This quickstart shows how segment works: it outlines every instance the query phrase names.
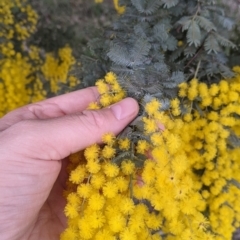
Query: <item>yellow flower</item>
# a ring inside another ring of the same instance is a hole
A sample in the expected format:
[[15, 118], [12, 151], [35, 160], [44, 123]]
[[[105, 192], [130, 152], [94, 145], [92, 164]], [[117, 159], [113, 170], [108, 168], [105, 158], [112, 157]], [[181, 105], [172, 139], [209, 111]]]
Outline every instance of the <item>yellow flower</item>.
[[96, 160], [89, 160], [86, 165], [86, 167], [89, 173], [94, 173], [92, 174], [98, 173], [101, 168], [101, 167], [100, 163]]
[[65, 230], [62, 234], [61, 233], [60, 240], [69, 240], [69, 239], [73, 240], [77, 240], [77, 235], [76, 230], [70, 227], [66, 229]]
[[203, 99], [208, 96], [209, 96], [209, 92], [208, 87], [206, 83], [199, 83], [198, 87], [199, 95], [202, 99]]
[[90, 180], [90, 182], [93, 188], [98, 189], [99, 189], [103, 186], [106, 181], [106, 179], [104, 175], [100, 172], [101, 173], [93, 174]]
[[96, 234], [94, 238], [96, 240], [115, 240], [115, 238], [111, 232], [107, 229], [103, 229], [105, 228], [102, 229], [98, 232]]
[[126, 138], [122, 138], [124, 139], [120, 139], [118, 140], [119, 148], [122, 150], [128, 150], [130, 147], [130, 139]]
[[88, 204], [89, 208], [95, 211], [101, 210], [103, 207], [105, 203], [105, 200], [103, 196], [98, 193], [93, 193], [95, 194], [92, 194], [88, 201]]
[[127, 179], [122, 176], [120, 176], [114, 179], [114, 183], [116, 184], [117, 188], [120, 193], [124, 192], [128, 190], [129, 182]]
[[149, 146], [148, 142], [145, 140], [140, 140], [137, 142], [136, 151], [137, 149], [137, 153], [146, 154], [144, 153], [148, 150]]
[[163, 144], [163, 139], [162, 134], [157, 132], [158, 133], [153, 133], [151, 136], [151, 141], [154, 146], [159, 146]]
[[101, 103], [103, 107], [109, 106], [112, 102], [112, 96], [110, 94], [106, 94], [106, 93], [100, 96], [100, 103]]
[[106, 220], [105, 217], [101, 211], [92, 211], [89, 217], [89, 223], [91, 227], [95, 229], [102, 228], [104, 225]]
[[77, 193], [80, 197], [85, 198], [89, 198], [92, 192], [92, 186], [89, 184], [84, 183], [80, 184], [77, 188]]
[[239, 98], [239, 94], [235, 91], [229, 91], [228, 94], [229, 100], [233, 102], [237, 101]]
[[89, 219], [86, 217], [81, 218], [78, 222], [78, 225], [80, 237], [79, 239], [92, 239], [94, 233], [93, 229], [90, 225], [89, 223]]
[[135, 206], [135, 205], [132, 199], [130, 198], [124, 197], [121, 199], [120, 206], [120, 211], [124, 214], [132, 214], [134, 210]]
[[162, 216], [161, 218], [159, 213], [159, 215], [152, 213], [150, 214], [148, 214], [146, 218], [146, 223], [147, 227], [153, 230], [157, 230], [160, 229], [160, 228], [162, 224]]
[[124, 228], [124, 229], [120, 234], [120, 238], [118, 239], [123, 240], [137, 240], [137, 238], [136, 233], [132, 231], [132, 230], [127, 227], [128, 228]]
[[158, 128], [158, 127], [155, 120], [150, 118], [144, 117], [143, 116], [142, 120], [144, 124], [144, 129], [146, 133], [147, 134], [155, 132]]
[[144, 182], [145, 183], [150, 184], [154, 182], [156, 177], [155, 169], [156, 167], [156, 163], [154, 161], [150, 160], [147, 160], [144, 162], [144, 166], [142, 174], [142, 178]]
[[182, 113], [181, 112], [180, 108], [176, 108], [171, 110], [173, 116], [178, 116]]
[[64, 211], [65, 215], [70, 218], [74, 218], [78, 216], [78, 212], [76, 206], [72, 205], [69, 203], [65, 206]]
[[180, 88], [178, 94], [179, 97], [186, 97], [187, 95], [187, 89]]
[[67, 196], [67, 200], [69, 204], [76, 207], [80, 204], [80, 200], [79, 196], [75, 193], [71, 193]]
[[106, 163], [103, 168], [104, 172], [107, 177], [116, 177], [119, 173], [119, 169], [118, 165], [108, 162], [110, 163]]
[[153, 99], [145, 105], [145, 111], [146, 111], [148, 115], [152, 116], [153, 115], [158, 111], [161, 106], [160, 102], [156, 99], [155, 98]]
[[218, 94], [219, 90], [219, 88], [217, 84], [211, 84], [210, 88], [209, 89], [209, 94], [212, 96], [216, 96]]
[[187, 113], [185, 114], [184, 114], [183, 118], [185, 122], [191, 122], [193, 117], [191, 113]]
[[100, 107], [98, 103], [99, 102], [93, 102], [89, 104], [88, 109], [92, 110], [96, 110], [101, 108]]
[[108, 92], [109, 90], [109, 88], [108, 83], [107, 85], [103, 79], [99, 79], [96, 83], [97, 88], [99, 93], [102, 94], [104, 94]]
[[213, 121], [217, 121], [219, 117], [218, 113], [214, 111], [212, 111], [208, 113], [207, 116], [208, 119]]
[[172, 163], [172, 167], [175, 173], [176, 172], [177, 174], [181, 174], [187, 169], [188, 165], [187, 159], [185, 155], [183, 154], [175, 156], [174, 162], [173, 160]]
[[125, 6], [120, 6], [119, 4], [119, 0], [113, 0], [114, 4], [114, 6], [116, 10], [118, 13], [119, 14], [123, 14], [125, 11]]
[[173, 134], [169, 134], [167, 137], [166, 142], [167, 140], [167, 143], [168, 151], [172, 154], [176, 153], [178, 149], [179, 149], [181, 145], [181, 141], [180, 141], [179, 137]]
[[121, 165], [121, 169], [124, 174], [129, 175], [133, 173], [134, 173], [135, 169], [135, 164], [130, 160], [125, 160], [123, 161], [122, 161]]
[[227, 81], [223, 80], [221, 80], [219, 84], [219, 86], [220, 92], [225, 93], [227, 93], [229, 90], [229, 85]]
[[110, 145], [113, 145], [115, 141], [116, 138], [113, 133], [107, 133], [103, 135], [102, 138], [103, 143]]
[[115, 197], [118, 191], [118, 188], [115, 182], [109, 181], [105, 183], [103, 187], [103, 195], [108, 198], [111, 198]]
[[99, 156], [99, 153], [100, 149], [98, 145], [96, 144], [95, 144], [91, 146], [86, 148], [84, 152], [84, 155], [87, 160], [97, 160]]
[[126, 226], [126, 219], [120, 212], [118, 213], [112, 214], [108, 221], [109, 227], [112, 232], [117, 233], [122, 231]]
[[76, 169], [71, 172], [70, 177], [71, 178], [69, 178], [72, 183], [78, 184], [83, 181], [86, 176], [86, 170], [85, 166], [79, 165]]
[[112, 147], [107, 145], [105, 146], [104, 147], [102, 151], [102, 156], [105, 158], [109, 159], [115, 156], [116, 150]]
[[198, 95], [197, 87], [195, 86], [190, 86], [188, 90], [188, 92], [187, 96], [189, 100], [193, 101]]
[[184, 44], [183, 41], [178, 41], [178, 45], [177, 43], [178, 47], [180, 47]]
[[105, 77], [105, 81], [109, 84], [116, 84], [117, 82], [117, 78], [116, 74], [112, 72], [108, 72]]
[[180, 102], [178, 98], [175, 98], [171, 100], [170, 103], [171, 107], [174, 108], [179, 108]]

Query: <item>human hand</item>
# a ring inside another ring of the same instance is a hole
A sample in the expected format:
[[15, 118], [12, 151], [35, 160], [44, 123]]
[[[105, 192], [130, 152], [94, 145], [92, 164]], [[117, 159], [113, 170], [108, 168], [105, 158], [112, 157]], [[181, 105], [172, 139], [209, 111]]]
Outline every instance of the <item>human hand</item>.
[[99, 96], [95, 87], [91, 87], [86, 89], [56, 97], [37, 103], [28, 105], [11, 112], [0, 119], [0, 240], [28, 240], [32, 239], [37, 240], [59, 239], [59, 235], [66, 227], [66, 219], [63, 213], [65, 201], [62, 195], [68, 175], [65, 170], [67, 162], [66, 158], [72, 153], [79, 151], [94, 143], [100, 143], [102, 135], [107, 132], [111, 132], [118, 134], [137, 114], [138, 110], [138, 106], [136, 101], [130, 98], [125, 99], [120, 102], [102, 110], [85, 110], [88, 106], [90, 102], [96, 101]]

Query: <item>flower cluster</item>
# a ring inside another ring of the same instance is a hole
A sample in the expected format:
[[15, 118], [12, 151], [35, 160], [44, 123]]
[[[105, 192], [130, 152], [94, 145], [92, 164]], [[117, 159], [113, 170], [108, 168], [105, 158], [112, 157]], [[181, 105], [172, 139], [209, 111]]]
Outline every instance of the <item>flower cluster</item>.
[[[239, 157], [240, 149], [231, 145], [229, 138], [232, 133], [239, 136], [240, 122], [239, 117], [240, 101], [238, 96], [240, 89], [240, 68], [235, 66], [236, 77], [228, 80], [223, 80], [216, 84], [207, 85], [194, 79], [179, 86], [179, 98], [172, 99], [170, 110], [161, 112], [161, 103], [153, 97], [144, 102], [144, 113], [140, 116], [143, 127], [142, 133], [129, 132], [126, 138], [116, 137], [111, 134], [103, 135], [104, 146], [94, 145], [86, 149], [80, 161], [76, 154], [70, 168], [69, 189], [66, 195], [68, 202], [65, 209], [65, 213], [68, 218], [68, 227], [61, 236], [61, 239], [117, 239], [122, 240], [149, 239], [165, 239], [169, 240], [178, 239], [188, 240], [193, 239], [231, 239], [232, 234], [240, 223], [240, 208], [237, 202], [240, 196], [240, 190], [233, 184], [240, 180], [238, 172], [240, 165]], [[102, 108], [115, 101], [105, 101], [104, 94], [110, 99], [114, 99], [111, 85], [117, 79], [113, 73], [108, 73], [104, 80], [98, 80], [97, 86], [101, 96]], [[108, 81], [109, 76], [114, 77], [114, 81]]]
[[[41, 85], [41, 81], [37, 78], [33, 78], [34, 71], [33, 64], [31, 64], [28, 54], [24, 54], [24, 47], [22, 44], [22, 51], [17, 50], [17, 44], [16, 40], [23, 42], [25, 40], [36, 30], [37, 14], [26, 1], [22, 1], [18, 0], [14, 1], [6, 1], [4, 0], [0, 2], [0, 23], [3, 27], [0, 32], [0, 36], [2, 40], [0, 44], [0, 51], [1, 55], [0, 62], [0, 117], [8, 112], [33, 100], [40, 100], [44, 98], [46, 94]], [[31, 48], [28, 52], [32, 52]]]
[[[239, 128], [240, 124], [239, 114], [240, 116], [240, 67], [235, 67], [234, 70], [236, 74], [234, 78], [227, 80], [222, 80], [217, 84], [208, 85], [200, 82], [196, 79], [192, 79], [189, 83], [184, 83], [180, 85], [179, 94], [181, 97], [182, 118], [184, 122], [181, 132], [180, 137], [184, 145], [184, 150], [189, 160], [190, 166], [194, 174], [194, 185], [198, 186], [198, 190], [205, 200], [206, 209], [212, 230], [216, 235], [215, 239], [231, 239], [233, 231], [240, 226], [240, 209], [237, 200], [240, 196], [240, 192], [235, 183], [240, 181], [238, 172], [240, 165], [240, 161], [239, 157], [240, 149], [234, 142], [234, 135], [236, 138], [240, 136]], [[172, 111], [172, 115], [180, 110], [180, 104], [173, 104]]]
[[[0, 24], [4, 26], [1, 30], [0, 35], [0, 37], [4, 38], [9, 40], [15, 38], [15, 39], [20, 41], [25, 40], [32, 34], [35, 32], [37, 23], [38, 17], [36, 13], [31, 6], [31, 5], [28, 4], [26, 0], [15, 0], [11, 1], [5, 0], [1, 0], [0, 5]], [[14, 12], [13, 14], [13, 10], [14, 8]]]
[[[70, 74], [71, 69], [75, 63], [71, 48], [67, 46], [58, 50], [58, 57], [53, 57], [52, 53], [43, 54], [42, 50], [35, 46], [27, 46], [25, 40], [35, 31], [37, 22], [37, 14], [25, 0], [4, 1], [4, 0], [0, 2], [0, 25], [4, 26], [0, 32], [0, 36], [2, 40], [0, 44], [0, 117], [12, 110], [23, 105], [45, 99], [49, 92], [52, 94], [56, 94], [59, 89], [59, 84], [64, 83], [70, 88], [75, 87], [79, 82], [77, 78]], [[49, 91], [46, 86], [49, 81], [50, 89]], [[19, 50], [19, 42], [21, 44]]]
[[[65, 209], [66, 215], [69, 219], [69, 226], [62, 235], [62, 239], [92, 239], [161, 239], [163, 235], [165, 239], [230, 239], [235, 227], [239, 227], [239, 210], [236, 204], [236, 200], [240, 195], [240, 191], [230, 182], [234, 179], [240, 181], [237, 172], [240, 163], [237, 156], [239, 152], [238, 148], [231, 149], [228, 145], [228, 137], [231, 131], [239, 128], [239, 122], [233, 114], [239, 114], [239, 98], [233, 98], [232, 95], [238, 94], [240, 74], [229, 81], [223, 80], [218, 84], [213, 84], [209, 86], [194, 79], [188, 83], [180, 85], [179, 98], [171, 100], [171, 110], [161, 113], [161, 104], [155, 97], [144, 104], [144, 113], [141, 118], [143, 125], [142, 137], [135, 138], [129, 134], [127, 138], [116, 138], [110, 134], [103, 136], [104, 147], [93, 145], [84, 151], [85, 160], [78, 165], [75, 161], [74, 170], [70, 171], [70, 183], [75, 186], [75, 190], [67, 194], [68, 203]], [[109, 100], [113, 98], [111, 85], [113, 81], [108, 80], [114, 73], [108, 73], [105, 79], [97, 82], [97, 86], [101, 95], [100, 101], [103, 107], [113, 103]], [[222, 99], [223, 92], [229, 96], [228, 101], [216, 106], [210, 107], [211, 103], [206, 104], [206, 99]], [[202, 116], [194, 108], [197, 103], [203, 112]], [[106, 94], [108, 100], [102, 98]]]
[[[72, 49], [67, 46], [58, 50], [58, 58], [54, 57], [55, 56], [51, 53], [47, 53], [46, 55], [46, 59], [42, 67], [41, 66], [41, 70], [44, 76], [50, 83], [50, 88], [51, 92], [56, 94], [60, 89], [60, 83], [65, 84], [69, 81], [68, 76], [71, 68], [76, 62], [76, 61], [72, 54]], [[73, 76], [71, 76], [71, 84], [69, 85], [74, 86], [76, 85], [80, 82]]]
[[100, 94], [100, 98], [98, 102], [91, 103], [89, 107], [89, 109], [100, 109], [100, 108], [108, 106], [115, 103], [119, 101], [125, 97], [125, 92], [119, 84], [116, 76], [113, 72], [108, 72], [110, 73], [107, 73], [104, 79], [99, 79], [96, 83], [96, 85]]

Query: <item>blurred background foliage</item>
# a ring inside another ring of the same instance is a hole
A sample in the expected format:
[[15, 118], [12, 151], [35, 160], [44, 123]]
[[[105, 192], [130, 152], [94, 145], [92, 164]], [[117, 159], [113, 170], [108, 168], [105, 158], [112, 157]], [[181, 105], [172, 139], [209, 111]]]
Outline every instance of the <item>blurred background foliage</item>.
[[[74, 74], [81, 80], [84, 87], [94, 84], [95, 80], [104, 75], [108, 66], [103, 67], [98, 61], [101, 61], [101, 58], [94, 56], [87, 44], [93, 39], [104, 36], [107, 29], [111, 27], [112, 24], [118, 15], [114, 7], [113, 0], [90, 1], [80, 0], [44, 0], [40, 1], [34, 0], [30, 0], [30, 3], [37, 12], [39, 16], [37, 30], [30, 40], [30, 44], [36, 45], [48, 52], [55, 52], [60, 48], [68, 44], [73, 50], [74, 56], [78, 62], [82, 62], [86, 63], [80, 68], [75, 68]], [[240, 43], [240, 13], [239, 0], [216, 0], [228, 10], [226, 12], [229, 18], [236, 22], [231, 40], [235, 43]], [[229, 64], [231, 67], [240, 64], [240, 47], [236, 49], [229, 48], [226, 49], [229, 60]], [[86, 72], [90, 70], [83, 67], [89, 62], [94, 67], [90, 75]]]
[[103, 29], [111, 25], [113, 18], [116, 17], [116, 12], [113, 7], [112, 1], [107, 1], [97, 5], [94, 1], [74, 0], [46, 0], [40, 1], [34, 0], [30, 0], [31, 4], [40, 16], [38, 24], [37, 31], [33, 37], [32, 42], [43, 48], [47, 51], [54, 51], [68, 44], [74, 49], [74, 53], [76, 57], [87, 52], [87, 42], [91, 39], [103, 34]]

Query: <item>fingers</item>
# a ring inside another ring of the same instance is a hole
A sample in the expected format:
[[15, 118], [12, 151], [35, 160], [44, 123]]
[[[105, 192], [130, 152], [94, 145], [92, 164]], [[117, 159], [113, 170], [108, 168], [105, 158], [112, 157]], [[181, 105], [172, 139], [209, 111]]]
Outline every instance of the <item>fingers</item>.
[[[11, 149], [17, 149], [19, 154], [25, 155], [24, 157], [46, 160], [59, 160], [64, 158], [73, 153], [83, 149], [92, 144], [101, 142], [102, 135], [107, 132], [111, 132], [117, 134], [129, 123], [135, 118], [138, 112], [138, 104], [133, 98], [127, 98], [105, 109], [93, 111], [91, 110], [86, 110], [79, 114], [74, 114], [61, 117], [44, 120], [29, 120], [20, 122], [1, 133], [4, 134], [5, 143], [10, 142], [11, 144]], [[12, 137], [17, 136], [15, 139]]]
[[14, 124], [23, 120], [32, 119], [43, 119], [54, 118], [83, 111], [88, 107], [89, 103], [94, 102], [98, 99], [99, 95], [96, 87], [90, 87], [85, 89], [84, 89], [48, 99], [40, 102], [28, 105], [13, 111], [7, 114], [7, 115], [0, 119], [0, 131], [2, 131]]

